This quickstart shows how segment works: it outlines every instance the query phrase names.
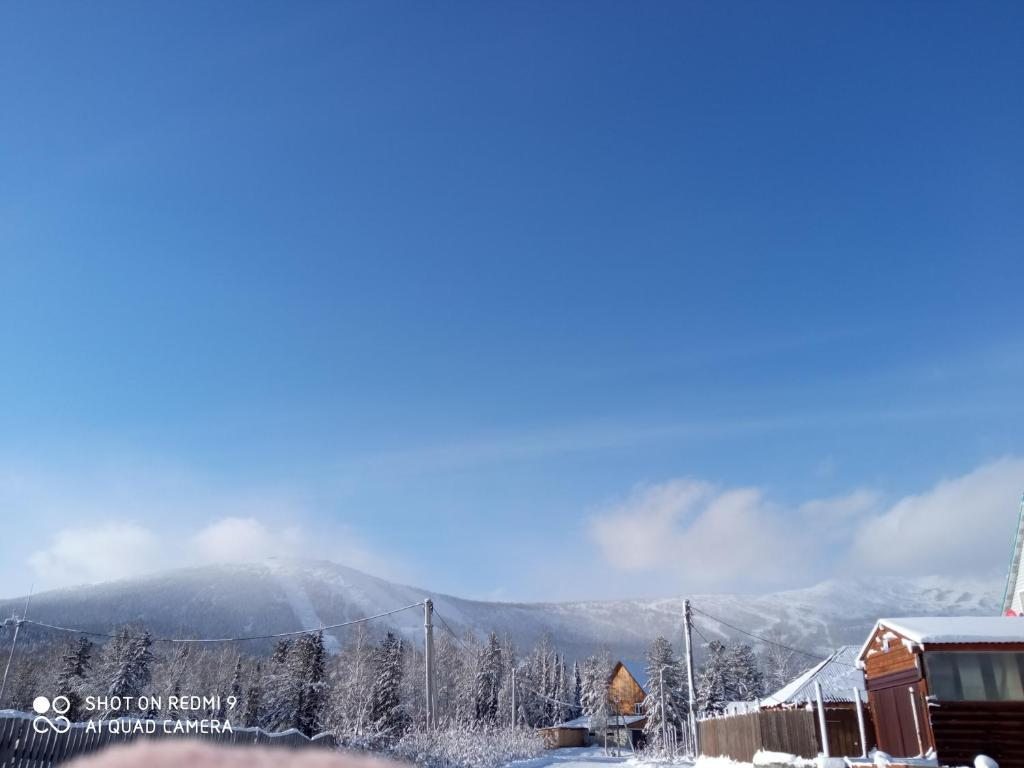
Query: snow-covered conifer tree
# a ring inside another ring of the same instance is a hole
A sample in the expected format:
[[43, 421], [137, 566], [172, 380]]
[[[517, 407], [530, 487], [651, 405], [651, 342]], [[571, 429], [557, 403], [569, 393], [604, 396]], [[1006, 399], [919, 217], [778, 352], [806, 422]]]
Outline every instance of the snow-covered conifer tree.
[[128, 627], [122, 627], [104, 649], [103, 666], [107, 695], [123, 697], [138, 697], [150, 682], [152, 674], [151, 667], [153, 656], [151, 651], [152, 639], [150, 633], [144, 629], [134, 632]]
[[501, 685], [502, 667], [501, 648], [496, 633], [491, 632], [487, 642], [480, 652], [476, 671], [475, 710], [476, 721], [491, 724], [497, 722], [499, 692]]
[[727, 701], [752, 701], [760, 699], [765, 693], [764, 677], [752, 648], [748, 645], [740, 643], [734, 643], [728, 647], [724, 659], [726, 668], [725, 681], [725, 696]]
[[646, 672], [648, 681], [647, 695], [644, 701], [644, 711], [647, 718], [643, 731], [649, 748], [663, 752], [668, 746], [664, 739], [680, 733], [687, 715], [687, 693], [683, 671], [670, 643], [666, 638], [658, 636], [648, 650]]
[[245, 697], [245, 707], [243, 715], [243, 720], [245, 727], [251, 727], [258, 726], [261, 721], [261, 716], [263, 693], [262, 664], [257, 662], [250, 678], [249, 685]]
[[296, 698], [295, 707], [295, 727], [308, 736], [312, 736], [320, 731], [321, 719], [327, 696], [327, 686], [325, 676], [325, 649], [322, 631], [301, 636], [295, 642], [288, 663], [290, 675], [293, 679]]
[[559, 657], [558, 672], [559, 683], [555, 697], [559, 702], [556, 722], [563, 722], [579, 715], [574, 699], [575, 690], [574, 679], [566, 666], [564, 657]]
[[294, 642], [287, 640], [281, 640], [276, 643], [271, 656], [263, 694], [263, 702], [260, 725], [268, 730], [282, 730], [294, 727], [298, 714], [298, 682], [292, 673], [292, 668], [289, 662], [292, 655]]
[[581, 706], [584, 714], [590, 718], [590, 730], [601, 734], [605, 741], [612, 713], [608, 690], [612, 671], [612, 665], [608, 653], [590, 656], [584, 663], [581, 672]]
[[371, 690], [370, 720], [377, 734], [388, 739], [398, 739], [407, 727], [407, 719], [402, 707], [401, 690], [403, 663], [403, 649], [401, 640], [392, 632], [388, 632], [377, 651], [375, 667], [376, 676]]
[[499, 691], [498, 722], [504, 724], [511, 724], [513, 716], [512, 707], [512, 671], [517, 665], [517, 656], [516, 649], [509, 636], [504, 636], [502, 643], [502, 675], [501, 686]]
[[67, 697], [70, 704], [66, 717], [73, 722], [77, 721], [81, 714], [82, 690], [86, 675], [91, 665], [91, 656], [94, 644], [85, 637], [79, 637], [68, 646], [64, 651], [61, 658], [61, 665], [57, 676], [56, 695]]
[[574, 705], [575, 713], [578, 715], [582, 710], [581, 700], [582, 688], [582, 680], [579, 662], [574, 659], [573, 666], [573, 696], [571, 700]]
[[707, 655], [695, 682], [696, 691], [695, 695], [698, 712], [703, 716], [720, 713], [724, 710], [725, 705], [728, 701], [726, 688], [728, 659], [726, 658], [727, 648], [722, 642], [716, 640], [710, 642], [707, 647]]

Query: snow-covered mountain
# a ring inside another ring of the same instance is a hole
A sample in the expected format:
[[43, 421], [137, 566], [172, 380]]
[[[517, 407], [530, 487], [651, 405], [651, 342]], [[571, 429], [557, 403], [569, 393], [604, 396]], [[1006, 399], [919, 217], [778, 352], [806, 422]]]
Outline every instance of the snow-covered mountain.
[[[48, 623], [104, 632], [119, 624], [142, 622], [158, 636], [239, 637], [330, 625], [385, 612], [433, 597], [440, 631], [492, 630], [510, 634], [521, 647], [529, 647], [546, 631], [569, 656], [582, 656], [605, 646], [619, 658], [640, 659], [648, 642], [660, 633], [676, 641], [681, 637], [682, 598], [546, 603], [505, 603], [468, 600], [390, 582], [337, 564], [325, 562], [301, 563], [271, 561], [257, 564], [209, 566], [172, 571], [134, 579], [39, 593], [32, 599], [31, 618]], [[814, 652], [863, 642], [874, 621], [881, 616], [916, 615], [998, 615], [999, 607], [993, 584], [956, 584], [930, 579], [878, 582], [829, 580], [810, 588], [760, 595], [721, 594], [691, 595], [697, 631], [704, 639], [745, 637], [732, 626]], [[423, 636], [423, 610], [414, 608], [371, 622], [377, 629], [393, 628], [411, 638]], [[22, 611], [23, 599], [0, 600], [0, 617]], [[25, 635], [43, 639], [49, 631], [30, 626]], [[335, 632], [339, 641], [351, 629]]]

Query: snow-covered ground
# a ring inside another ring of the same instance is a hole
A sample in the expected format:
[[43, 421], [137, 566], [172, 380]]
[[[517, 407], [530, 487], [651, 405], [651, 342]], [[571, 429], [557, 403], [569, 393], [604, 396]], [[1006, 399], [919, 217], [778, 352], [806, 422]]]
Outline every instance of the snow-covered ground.
[[674, 766], [689, 768], [694, 764], [690, 761], [681, 759], [675, 762], [647, 760], [625, 750], [621, 756], [607, 755], [601, 747], [588, 747], [586, 748], [565, 748], [547, 751], [542, 756], [510, 764], [510, 768], [595, 768], [599, 766], [621, 765], [627, 768], [667, 768]]
[[626, 752], [619, 756], [606, 755], [600, 747], [583, 748], [566, 748], [546, 751], [542, 756], [509, 764], [506, 768], [595, 768], [612, 764], [621, 765], [625, 768], [777, 768], [782, 765], [791, 768], [813, 768], [818, 765], [818, 761], [781, 753], [761, 751], [757, 753], [753, 763], [738, 762], [727, 757], [700, 756], [695, 762], [687, 758], [679, 758], [672, 760], [653, 758]]

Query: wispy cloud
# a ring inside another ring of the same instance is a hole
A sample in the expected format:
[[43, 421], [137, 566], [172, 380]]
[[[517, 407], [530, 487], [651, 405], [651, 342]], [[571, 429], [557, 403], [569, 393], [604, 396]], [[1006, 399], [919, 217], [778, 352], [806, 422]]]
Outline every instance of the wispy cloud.
[[858, 527], [849, 549], [849, 562], [857, 567], [897, 574], [941, 573], [964, 575], [1003, 571], [1007, 568], [1016, 518], [1016, 506], [1024, 486], [1024, 459], [1004, 458], [976, 469], [962, 476], [943, 480], [924, 492], [900, 499], [881, 513], [866, 520]]
[[[44, 546], [30, 554], [27, 561], [33, 575], [33, 584], [42, 589], [132, 577], [165, 569], [207, 564], [262, 561], [272, 557], [304, 560], [327, 559], [380, 575], [394, 570], [384, 559], [367, 547], [353, 531], [342, 526], [331, 526], [327, 535], [319, 536], [298, 526], [281, 527], [252, 518], [229, 517], [213, 520], [194, 532], [179, 529], [170, 532], [128, 521], [110, 520], [89, 527], [71, 526], [56, 531]], [[315, 532], [327, 534], [320, 525]]]
[[[353, 455], [338, 464], [339, 472], [348, 476], [411, 474], [464, 469], [507, 462], [526, 462], [555, 456], [616, 450], [654, 444], [775, 434], [876, 424], [910, 423], [1005, 414], [1005, 407], [980, 403], [947, 404], [939, 406], [919, 406], [898, 408], [825, 410], [784, 413], [764, 418], [667, 421], [645, 421], [605, 420], [490, 433], [467, 438]], [[826, 459], [817, 470], [825, 476], [834, 471], [834, 460]]]
[[667, 592], [683, 590], [762, 590], [773, 587], [806, 585], [824, 577], [879, 572], [911, 576], [945, 575], [986, 579], [999, 576], [1005, 569], [1016, 516], [1016, 504], [1024, 484], [1024, 459], [1002, 458], [961, 476], [940, 482], [922, 493], [887, 502], [880, 492], [861, 488], [843, 496], [808, 500], [795, 506], [774, 502], [759, 488], [725, 488], [687, 477], [636, 488], [628, 497], [599, 511], [587, 521], [588, 530], [607, 569], [663, 582]]
[[122, 578], [163, 569], [217, 562], [256, 561], [276, 557], [332, 560], [388, 578], [406, 579], [409, 575], [393, 553], [380, 551], [351, 525], [299, 496], [274, 488], [226, 489], [204, 481], [195, 475], [178, 469], [136, 471], [122, 466], [115, 470], [94, 470], [86, 474], [63, 473], [56, 475], [8, 467], [0, 470], [0, 507], [17, 524], [17, 546], [4, 546], [0, 582], [8, 595], [24, 592], [31, 583], [41, 589]]

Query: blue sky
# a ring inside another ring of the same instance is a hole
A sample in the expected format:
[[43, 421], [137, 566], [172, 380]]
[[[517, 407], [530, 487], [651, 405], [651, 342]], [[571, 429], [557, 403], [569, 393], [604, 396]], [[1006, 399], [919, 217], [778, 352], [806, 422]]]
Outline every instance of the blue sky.
[[[533, 599], [799, 586], [865, 560], [865, 536], [914, 517], [941, 531], [985, 519], [978, 540], [948, 552], [922, 551], [906, 574], [991, 575], [1002, 568], [1024, 476], [1024, 337], [1020, 300], [1024, 271], [1024, 9], [1015, 3], [117, 3], [7, 3], [0, 13], [0, 509], [0, 595], [215, 556], [195, 538], [245, 530], [253, 556], [310, 552], [462, 595]], [[751, 561], [805, 528], [809, 508], [823, 525], [816, 562], [762, 579]], [[608, 545], [627, 530], [634, 550], [619, 558]]]

